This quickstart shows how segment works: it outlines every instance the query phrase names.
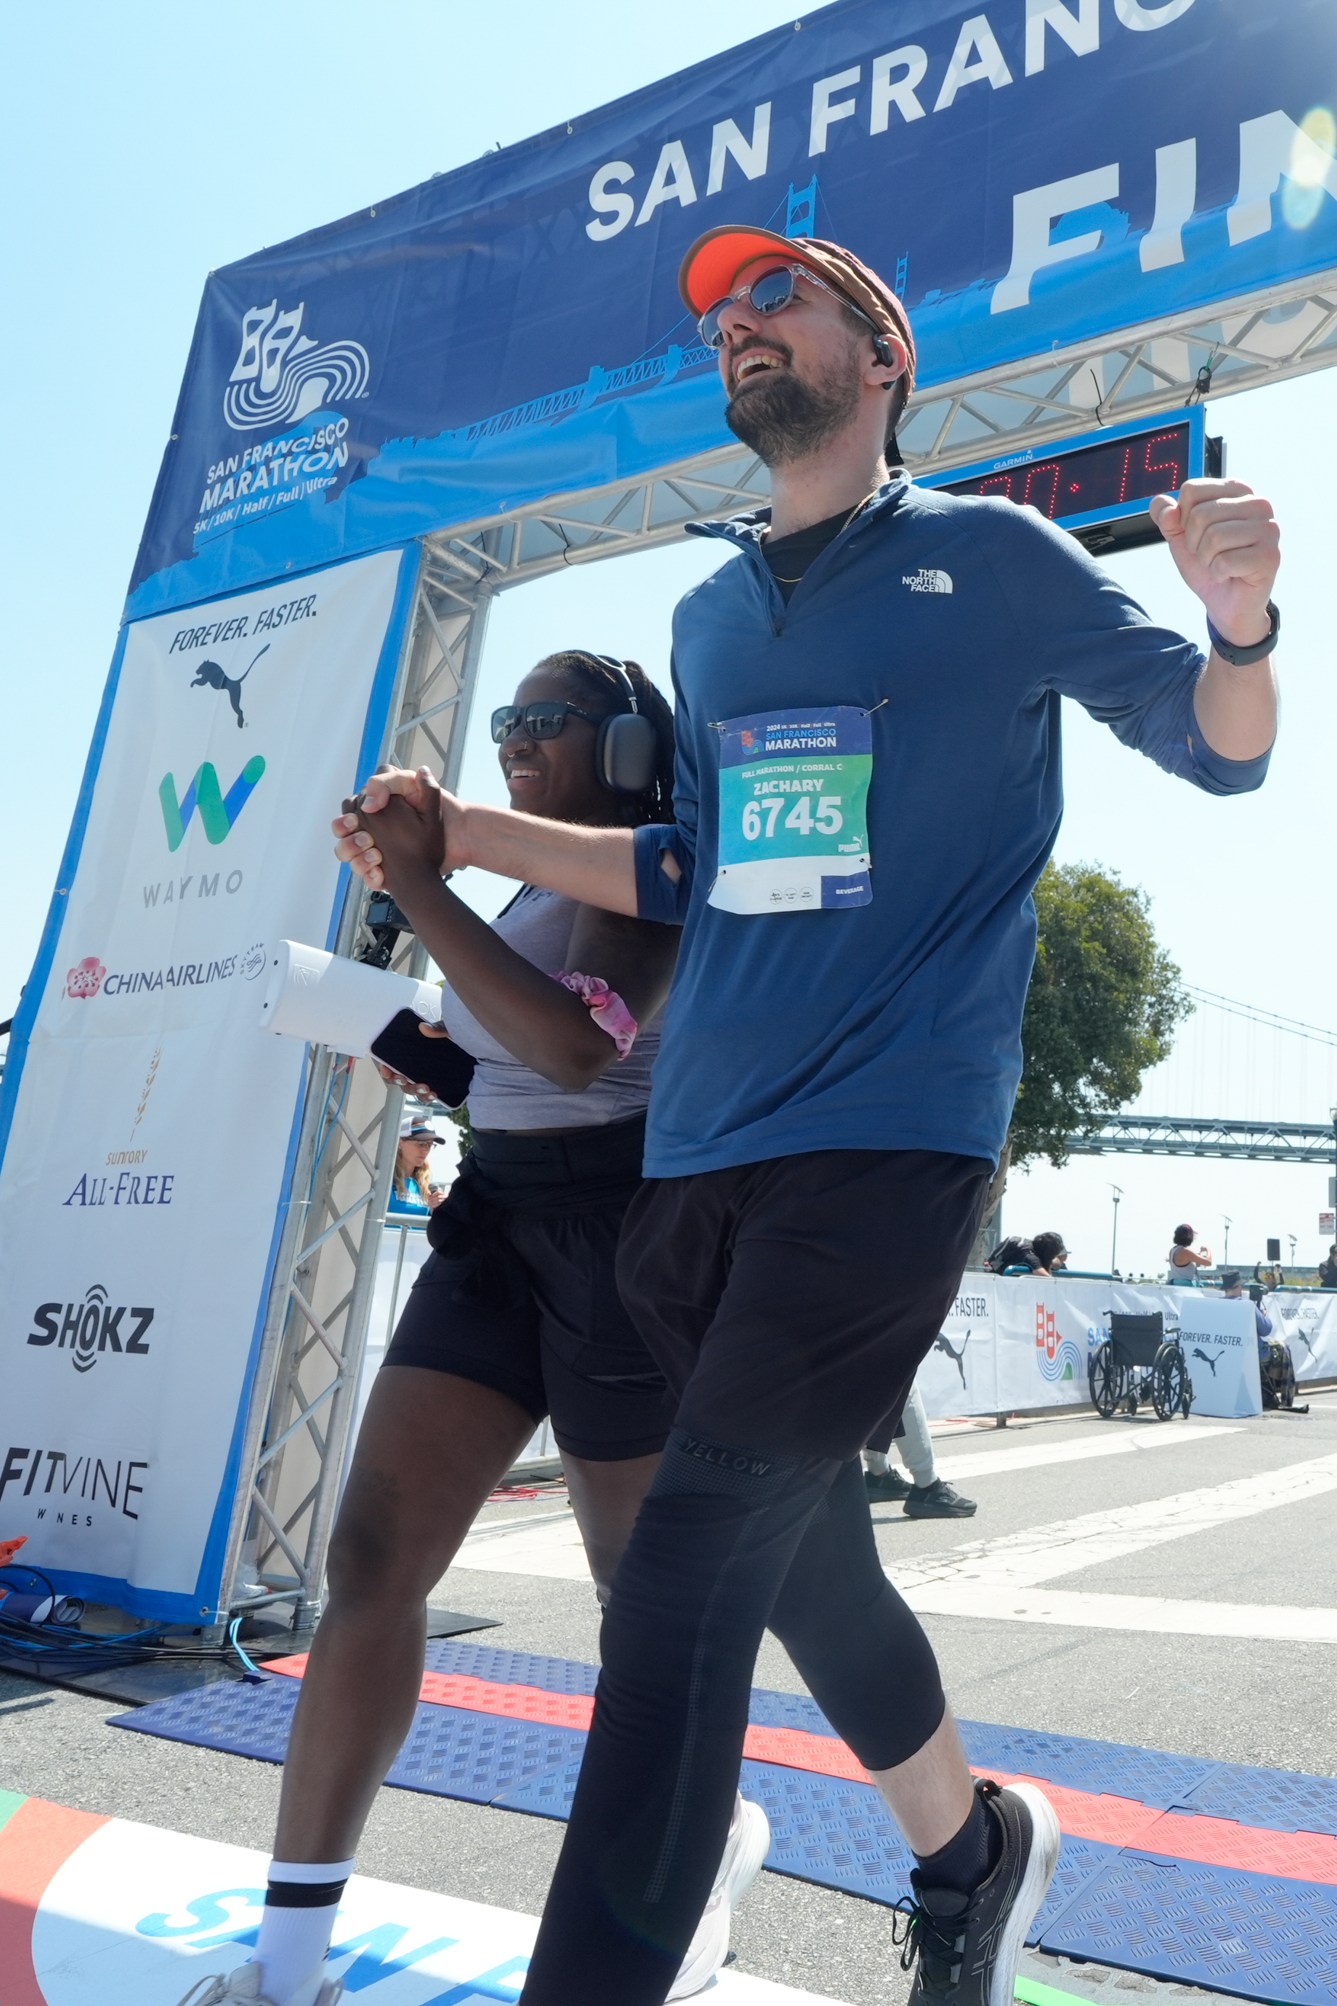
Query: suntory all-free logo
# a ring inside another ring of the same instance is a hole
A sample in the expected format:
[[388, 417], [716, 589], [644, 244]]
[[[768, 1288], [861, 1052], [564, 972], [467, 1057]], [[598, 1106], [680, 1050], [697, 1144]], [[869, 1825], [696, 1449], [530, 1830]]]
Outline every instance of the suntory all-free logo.
[[191, 820], [197, 811], [208, 842], [215, 846], [226, 840], [266, 768], [264, 757], [257, 754], [248, 760], [226, 793], [222, 791], [216, 770], [211, 762], [201, 763], [183, 795], [178, 794], [176, 779], [171, 773], [164, 775], [158, 790], [169, 850], [175, 852], [184, 840]]

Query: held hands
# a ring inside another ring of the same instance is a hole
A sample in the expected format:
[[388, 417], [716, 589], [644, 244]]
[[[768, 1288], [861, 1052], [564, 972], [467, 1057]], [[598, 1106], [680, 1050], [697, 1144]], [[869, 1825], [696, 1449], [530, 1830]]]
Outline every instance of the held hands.
[[1187, 480], [1175, 500], [1165, 494], [1152, 499], [1149, 513], [1164, 537], [1182, 578], [1204, 605], [1211, 623], [1223, 640], [1242, 648], [1262, 640], [1269, 632], [1268, 604], [1280, 562], [1279, 531], [1270, 503], [1236, 480]]
[[[337, 859], [347, 864], [372, 889], [403, 887], [414, 878], [430, 875], [439, 878], [446, 866], [449, 826], [459, 818], [460, 804], [442, 790], [427, 767], [413, 771], [385, 767], [375, 773], [358, 796], [345, 799], [342, 813], [331, 823]], [[451, 854], [452, 866], [462, 860]]]

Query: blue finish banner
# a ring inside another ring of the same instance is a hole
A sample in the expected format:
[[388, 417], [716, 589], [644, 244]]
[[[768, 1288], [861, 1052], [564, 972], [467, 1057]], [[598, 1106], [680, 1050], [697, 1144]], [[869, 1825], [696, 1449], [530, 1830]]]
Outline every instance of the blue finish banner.
[[129, 612], [140, 616], [566, 493], [640, 476], [726, 441], [715, 365], [680, 306], [675, 277], [683, 250], [702, 229], [733, 220], [843, 241], [899, 287], [912, 313], [927, 387], [1337, 268], [1337, 5], [1320, 0], [843, 0], [618, 102], [211, 276], [134, 577]]

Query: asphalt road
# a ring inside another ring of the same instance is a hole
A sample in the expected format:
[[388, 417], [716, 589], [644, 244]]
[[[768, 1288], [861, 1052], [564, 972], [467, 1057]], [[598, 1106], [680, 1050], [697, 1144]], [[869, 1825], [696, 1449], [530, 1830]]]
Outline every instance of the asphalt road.
[[[1337, 1465], [1337, 1396], [1317, 1395], [1308, 1416], [1272, 1414], [1241, 1422], [1070, 1419], [1014, 1424], [1004, 1431], [957, 1425], [937, 1432], [940, 1467], [980, 1508], [972, 1520], [911, 1522], [892, 1504], [873, 1508], [879, 1544], [892, 1577], [927, 1584], [944, 1611], [925, 1615], [955, 1708], [965, 1717], [1134, 1743], [1180, 1753], [1333, 1775], [1337, 1739], [1337, 1543], [1332, 1536]], [[108, 1703], [0, 1673], [0, 1787], [231, 1843], [268, 1848], [277, 1800], [278, 1770], [264, 1764], [107, 1730]], [[537, 1912], [560, 1844], [561, 1828], [547, 1821], [394, 1790], [380, 1793], [358, 1864], [377, 1877]], [[590, 1661], [598, 1654], [598, 1609], [588, 1583], [572, 1578], [560, 1505], [548, 1499], [486, 1511], [487, 1533], [446, 1578], [433, 1601], [502, 1620], [479, 1641]], [[733, 1939], [739, 1968], [856, 2006], [902, 2006], [908, 1994], [885, 1907], [764, 1873], [738, 1916]], [[1087, 2000], [1139, 2006], [1219, 1996], [1028, 1953], [1026, 1973]], [[767, 1639], [755, 1683], [800, 1690], [784, 1652]]]

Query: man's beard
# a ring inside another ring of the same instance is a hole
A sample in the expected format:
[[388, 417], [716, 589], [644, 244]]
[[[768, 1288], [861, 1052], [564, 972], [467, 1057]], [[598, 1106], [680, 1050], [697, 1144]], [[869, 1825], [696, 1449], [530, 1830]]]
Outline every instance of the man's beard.
[[726, 407], [725, 418], [730, 430], [770, 468], [797, 461], [812, 455], [846, 427], [860, 405], [860, 381], [856, 370], [831, 368], [817, 384], [804, 383], [787, 368], [771, 373], [765, 381], [734, 395]]

